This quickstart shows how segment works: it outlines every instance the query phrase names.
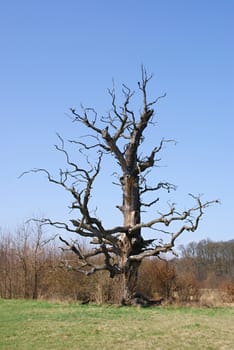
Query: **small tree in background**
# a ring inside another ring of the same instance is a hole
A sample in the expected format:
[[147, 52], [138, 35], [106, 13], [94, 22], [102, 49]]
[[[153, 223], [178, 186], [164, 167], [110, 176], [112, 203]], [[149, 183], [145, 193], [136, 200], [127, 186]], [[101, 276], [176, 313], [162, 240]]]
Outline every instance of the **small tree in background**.
[[[165, 212], [155, 210], [151, 220], [143, 222], [141, 217], [143, 211], [159, 204], [159, 198], [156, 194], [159, 190], [164, 189], [168, 192], [175, 189], [175, 186], [168, 182], [156, 182], [153, 186], [149, 184], [149, 178], [153, 179], [152, 173], [158, 161], [157, 157], [165, 144], [170, 141], [163, 139], [146, 154], [143, 154], [142, 145], [146, 145], [148, 140], [144, 136], [146, 128], [154, 128], [154, 106], [164, 95], [150, 101], [148, 99], [147, 90], [148, 84], [152, 77], [142, 68], [141, 81], [137, 84], [142, 96], [142, 105], [140, 113], [136, 113], [130, 105], [134, 92], [124, 85], [122, 89], [123, 97], [123, 102], [121, 106], [117, 106], [115, 89], [109, 90], [112, 108], [108, 115], [99, 117], [97, 112], [92, 108], [81, 107], [81, 112], [71, 108], [72, 117], [74, 124], [83, 124], [87, 129], [86, 141], [73, 140], [69, 141], [79, 147], [78, 155], [85, 154], [86, 166], [81, 160], [73, 161], [65, 146], [64, 141], [59, 135], [60, 145], [56, 145], [56, 149], [64, 154], [66, 161], [66, 170], [61, 170], [56, 180], [47, 169], [33, 169], [32, 172], [42, 172], [46, 174], [49, 181], [62, 187], [71, 194], [73, 201], [70, 207], [78, 213], [69, 223], [57, 221], [46, 218], [41, 221], [59, 229], [64, 229], [81, 237], [89, 238], [94, 247], [87, 252], [82, 249], [76, 241], [71, 242], [63, 237], [59, 237], [67, 248], [76, 254], [78, 260], [77, 264], [64, 263], [67, 268], [89, 275], [102, 270], [107, 270], [111, 278], [123, 274], [124, 284], [122, 302], [126, 304], [132, 304], [136, 290], [139, 266], [146, 257], [155, 256], [172, 251], [176, 239], [186, 231], [195, 232], [197, 229], [204, 210], [217, 200], [202, 202], [200, 197], [191, 195], [194, 201], [194, 206], [182, 212], [176, 209], [174, 204], [169, 205]], [[122, 221], [118, 226], [107, 228], [93, 210], [91, 204], [91, 196], [95, 181], [101, 170], [103, 159], [108, 156], [115, 158], [119, 189], [122, 193], [122, 204], [116, 206], [122, 215]], [[153, 238], [145, 239], [143, 234], [145, 230], [153, 232]], [[97, 162], [91, 162], [90, 154], [97, 154]], [[154, 194], [156, 196], [147, 201], [147, 194]], [[93, 259], [99, 255], [103, 259]], [[164, 241], [162, 236], [167, 237]]]

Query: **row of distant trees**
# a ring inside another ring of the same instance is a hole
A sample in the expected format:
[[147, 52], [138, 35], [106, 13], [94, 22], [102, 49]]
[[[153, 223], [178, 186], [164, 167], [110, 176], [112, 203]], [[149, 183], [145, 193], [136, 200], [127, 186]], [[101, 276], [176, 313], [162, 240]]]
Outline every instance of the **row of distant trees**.
[[[0, 232], [0, 298], [26, 298], [35, 299], [39, 298], [52, 299], [68, 299], [84, 301], [89, 300], [100, 303], [107, 302], [117, 303], [122, 296], [121, 282], [122, 275], [110, 280], [106, 271], [101, 271], [94, 275], [88, 277], [78, 272], [66, 270], [61, 262], [66, 261], [75, 266], [77, 257], [70, 252], [61, 250], [56, 239], [48, 239], [48, 235], [40, 223], [28, 223], [17, 229], [15, 234]], [[234, 241], [220, 242], [215, 242], [208, 240], [204, 240], [197, 243], [193, 242], [187, 245], [179, 247], [179, 257], [167, 261], [156, 258], [145, 259], [141, 267], [137, 291], [152, 298], [163, 298], [170, 301], [178, 300], [184, 302], [193, 300], [198, 301], [202, 289], [219, 289], [227, 292], [230, 302], [234, 297]]]
[[205, 287], [214, 288], [218, 288], [220, 284], [223, 280], [234, 280], [234, 240], [228, 241], [214, 242], [210, 240], [203, 240], [198, 243], [194, 242], [189, 243], [187, 246], [181, 246], [180, 249], [181, 255], [181, 259], [184, 263], [180, 266], [180, 272], [188, 271], [193, 273], [196, 279]]

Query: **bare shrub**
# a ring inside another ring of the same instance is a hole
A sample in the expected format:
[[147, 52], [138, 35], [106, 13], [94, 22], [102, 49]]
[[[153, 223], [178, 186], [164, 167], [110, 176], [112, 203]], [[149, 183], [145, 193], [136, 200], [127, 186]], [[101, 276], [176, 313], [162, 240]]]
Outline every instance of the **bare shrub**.
[[198, 302], [200, 297], [200, 292], [199, 285], [194, 275], [188, 274], [184, 274], [176, 277], [175, 288], [174, 296], [177, 301], [182, 303], [186, 302]]
[[219, 290], [217, 289], [210, 289], [206, 288], [208, 289], [201, 289], [201, 295], [199, 305], [205, 307], [218, 307], [223, 305], [223, 301], [222, 296]]
[[234, 282], [227, 282], [226, 287], [225, 289], [227, 293], [231, 300], [229, 301], [233, 302], [234, 300]]
[[173, 290], [175, 285], [176, 275], [175, 269], [173, 263], [156, 259], [149, 259], [144, 262], [141, 267], [140, 272], [138, 287], [139, 292], [148, 296], [152, 298], [161, 298], [170, 299], [172, 298]]
[[223, 301], [229, 303], [230, 303], [234, 302], [234, 281], [226, 281], [222, 283], [220, 287], [220, 291], [223, 292]]
[[90, 300], [91, 300], [96, 303], [101, 304], [106, 303], [115, 304], [119, 304], [121, 300], [122, 295], [123, 283], [121, 276], [115, 277], [114, 279], [110, 279], [106, 271], [102, 271], [104, 272], [100, 272], [94, 276], [92, 276], [95, 281], [93, 285], [93, 289], [91, 290], [90, 291]]

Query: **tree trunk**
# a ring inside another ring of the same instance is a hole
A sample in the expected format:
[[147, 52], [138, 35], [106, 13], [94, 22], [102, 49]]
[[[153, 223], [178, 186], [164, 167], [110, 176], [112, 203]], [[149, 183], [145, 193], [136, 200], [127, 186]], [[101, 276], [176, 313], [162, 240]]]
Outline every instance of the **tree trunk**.
[[124, 274], [124, 286], [122, 302], [123, 305], [131, 305], [133, 304], [134, 296], [135, 292], [136, 294], [136, 290], [138, 278], [138, 271], [140, 264], [140, 262], [131, 262], [127, 267], [126, 265], [126, 270]]
[[35, 270], [34, 273], [34, 279], [33, 294], [33, 298], [35, 301], [38, 297], [38, 279], [39, 275], [38, 277], [39, 274], [37, 270]]
[[126, 305], [131, 305], [133, 301], [136, 290], [137, 283], [138, 277], [138, 270], [140, 266], [140, 262], [133, 262], [129, 260], [129, 256], [137, 254], [141, 251], [143, 239], [142, 239], [140, 229], [132, 234], [130, 229], [137, 224], [140, 223], [140, 208], [139, 185], [139, 177], [126, 174], [121, 179], [123, 194], [123, 203], [122, 208], [124, 222], [124, 226], [130, 227], [127, 233], [122, 234], [122, 238], [121, 241], [122, 245], [121, 250], [122, 254], [121, 258], [122, 266], [124, 270], [124, 291], [123, 296], [122, 303]]

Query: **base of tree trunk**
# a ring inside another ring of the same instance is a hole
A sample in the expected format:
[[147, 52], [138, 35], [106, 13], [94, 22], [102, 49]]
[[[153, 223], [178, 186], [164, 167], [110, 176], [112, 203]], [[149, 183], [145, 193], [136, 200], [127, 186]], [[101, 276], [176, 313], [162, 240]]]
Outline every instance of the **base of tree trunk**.
[[126, 306], [139, 306], [146, 307], [157, 306], [161, 305], [164, 299], [163, 298], [157, 299], [151, 299], [140, 293], [134, 293], [132, 297], [133, 298], [123, 299], [122, 298], [121, 305]]

